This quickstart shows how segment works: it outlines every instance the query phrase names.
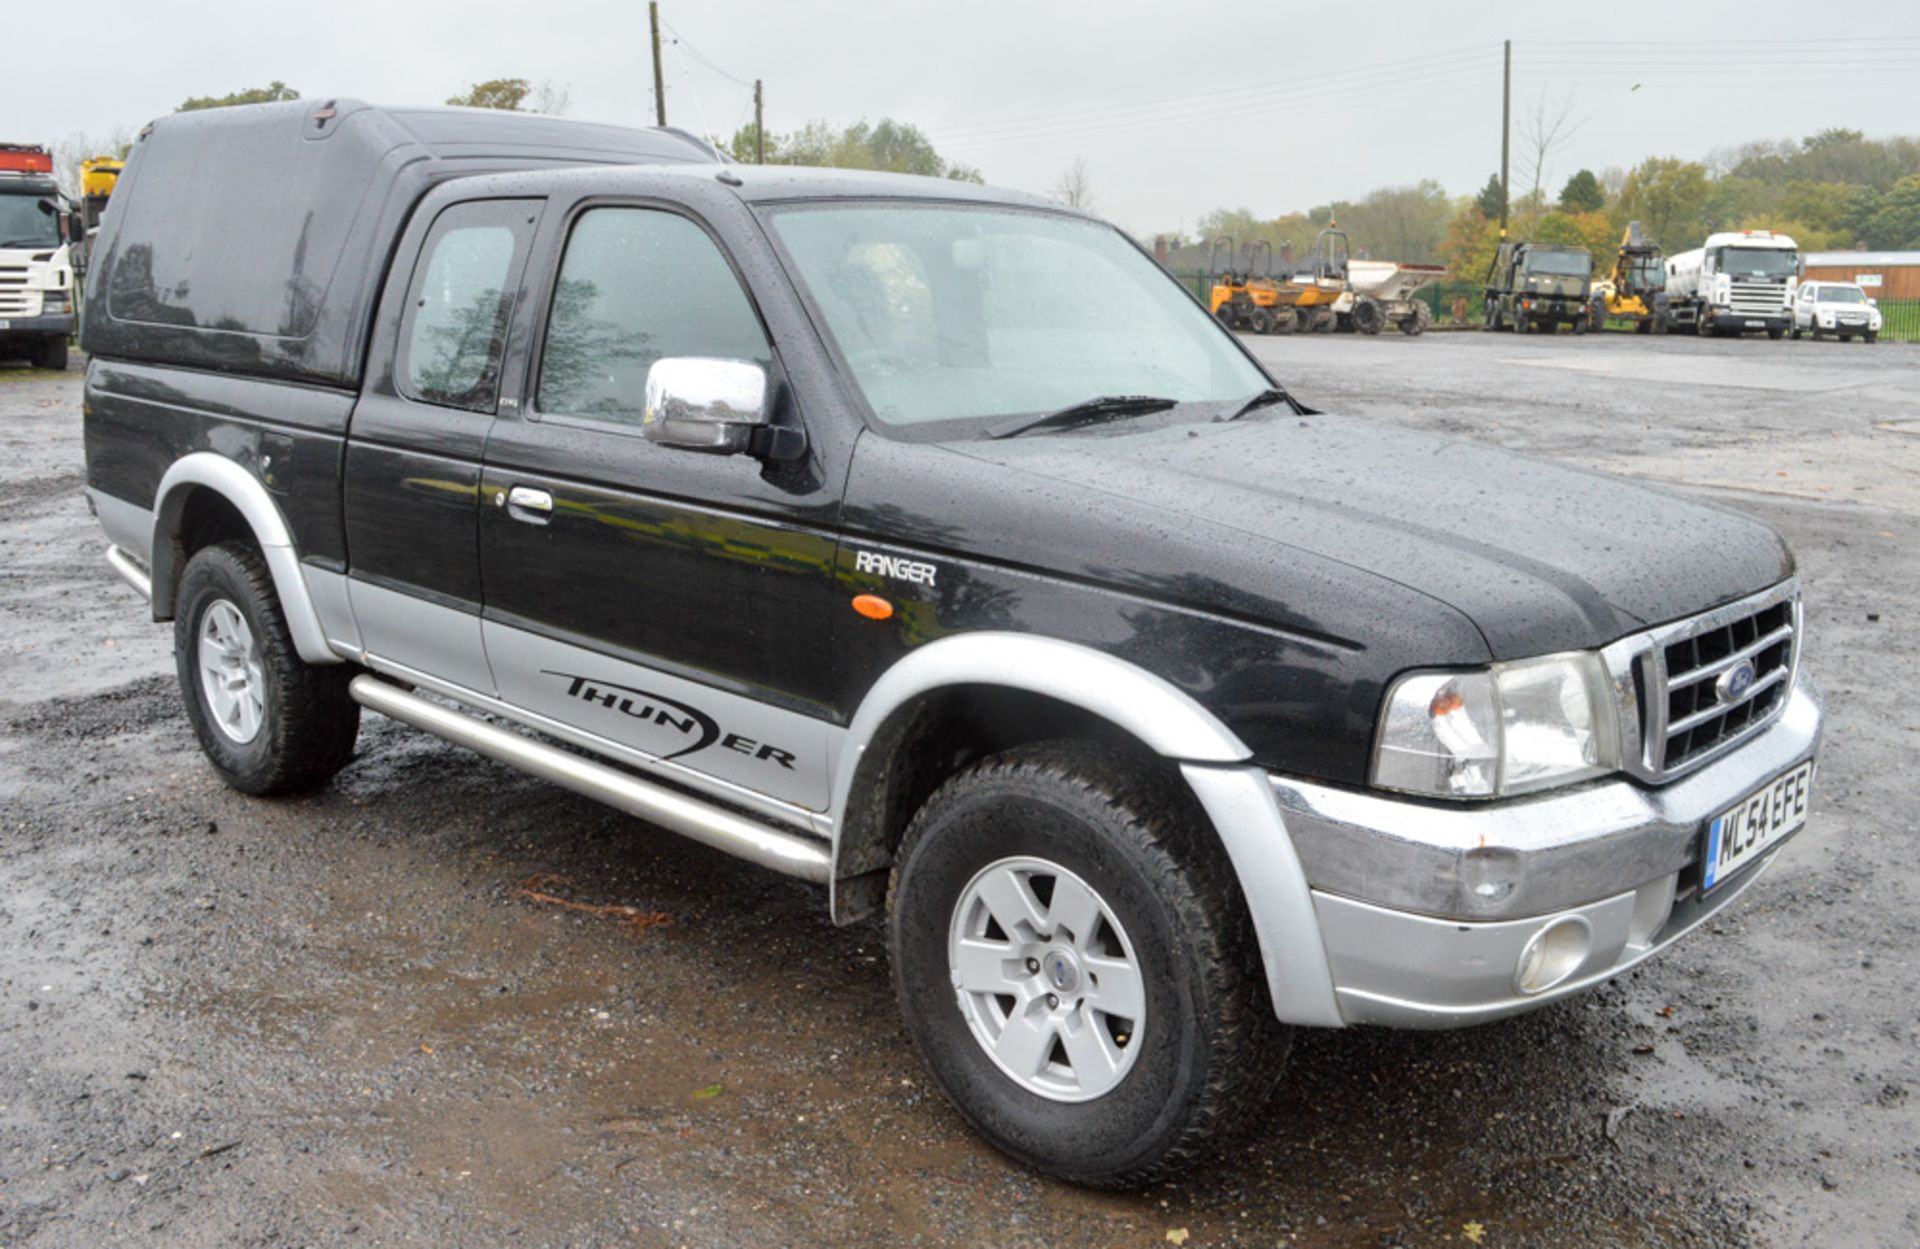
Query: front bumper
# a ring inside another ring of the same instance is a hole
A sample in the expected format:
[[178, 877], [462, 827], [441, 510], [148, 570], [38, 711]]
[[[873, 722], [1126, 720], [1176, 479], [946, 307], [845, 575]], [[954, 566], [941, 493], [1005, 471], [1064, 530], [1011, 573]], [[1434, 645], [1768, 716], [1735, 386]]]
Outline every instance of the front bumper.
[[29, 317], [0, 315], [0, 335], [23, 335], [68, 336], [74, 332], [75, 318], [71, 313], [49, 315], [38, 315]]
[[[1685, 933], [1747, 888], [1774, 854], [1700, 901], [1694, 891], [1702, 830], [1709, 821], [1778, 775], [1817, 755], [1824, 718], [1819, 691], [1802, 671], [1778, 719], [1765, 731], [1725, 757], [1679, 780], [1654, 789], [1620, 778], [1530, 799], [1463, 807], [1342, 790], [1277, 776], [1271, 779], [1284, 822], [1311, 888], [1341, 1015], [1347, 1022], [1449, 1028], [1518, 1013], [1618, 974]], [[1589, 949], [1573, 974], [1546, 992], [1528, 995], [1515, 988], [1515, 970], [1525, 944], [1550, 922], [1574, 915], [1590, 933]]]

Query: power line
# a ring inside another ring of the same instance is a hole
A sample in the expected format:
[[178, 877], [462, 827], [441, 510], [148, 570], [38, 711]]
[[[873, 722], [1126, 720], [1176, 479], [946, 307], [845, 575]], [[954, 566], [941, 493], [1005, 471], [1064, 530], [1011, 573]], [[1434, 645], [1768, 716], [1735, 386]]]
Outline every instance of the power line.
[[728, 72], [701, 53], [663, 19], [660, 24], [671, 34], [676, 45], [700, 64], [717, 75], [751, 91], [753, 85], [751, 81], [744, 80]]
[[1358, 105], [1376, 99], [1402, 95], [1410, 88], [1427, 91], [1460, 78], [1457, 66], [1434, 66], [1424, 71], [1406, 74], [1382, 84], [1355, 82], [1328, 89], [1304, 84], [1288, 91], [1276, 91], [1258, 100], [1207, 104], [1196, 101], [1179, 108], [1166, 108], [1144, 116], [1117, 116], [1078, 122], [1036, 122], [1019, 131], [1001, 134], [953, 135], [944, 131], [930, 132], [944, 148], [987, 149], [1022, 146], [1042, 142], [1062, 142], [1120, 134], [1147, 135], [1235, 118], [1257, 116], [1281, 110], [1294, 114], [1329, 103]]
[[1103, 118], [1136, 113], [1158, 113], [1171, 106], [1184, 106], [1277, 93], [1292, 94], [1319, 84], [1360, 76], [1377, 80], [1389, 77], [1397, 70], [1428, 67], [1439, 62], [1457, 70], [1463, 63], [1458, 59], [1474, 52], [1491, 52], [1491, 47], [1473, 46], [1434, 52], [1368, 66], [1358, 66], [1321, 74], [1181, 96], [1071, 110], [1065, 112], [998, 119], [928, 128], [929, 136], [955, 136], [1013, 128], [1018, 129], [1082, 118]]

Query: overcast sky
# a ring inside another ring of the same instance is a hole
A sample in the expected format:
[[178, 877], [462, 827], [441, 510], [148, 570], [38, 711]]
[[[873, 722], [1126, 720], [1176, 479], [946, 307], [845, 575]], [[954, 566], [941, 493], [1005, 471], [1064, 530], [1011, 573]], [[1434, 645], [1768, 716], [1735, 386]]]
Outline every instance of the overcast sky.
[[[1150, 4], [1121, 0], [977, 0], [962, 4], [901, 0], [665, 0], [667, 93], [670, 123], [725, 135], [751, 117], [750, 79], [765, 79], [769, 131], [890, 116], [922, 126], [944, 155], [979, 167], [991, 183], [1046, 192], [1077, 157], [1086, 160], [1098, 210], [1137, 233], [1191, 226], [1210, 207], [1245, 206], [1266, 217], [1430, 176], [1457, 194], [1476, 190], [1499, 165], [1500, 41], [1514, 40], [1516, 115], [1569, 99], [1577, 133], [1549, 164], [1552, 189], [1580, 166], [1630, 165], [1651, 154], [1701, 158], [1717, 147], [1847, 125], [1878, 135], [1920, 132], [1920, 2], [1867, 0], [1852, 4], [1628, 2], [1601, 4], [1375, 2], [1364, 7], [1286, 1]], [[350, 95], [381, 103], [438, 103], [476, 79], [518, 75], [568, 89], [574, 118], [645, 124], [653, 117], [645, 0], [333, 0], [323, 5], [260, 0], [88, 0], [84, 5], [27, 4], [8, 21], [11, 68], [0, 91], [0, 140], [49, 142], [137, 126], [189, 97], [283, 80], [306, 96]]]

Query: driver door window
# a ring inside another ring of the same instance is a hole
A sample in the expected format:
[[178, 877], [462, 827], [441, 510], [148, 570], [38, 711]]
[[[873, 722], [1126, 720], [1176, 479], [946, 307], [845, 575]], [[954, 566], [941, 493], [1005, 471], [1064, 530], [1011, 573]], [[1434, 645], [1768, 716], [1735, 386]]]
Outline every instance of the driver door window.
[[764, 330], [724, 255], [701, 227], [683, 216], [657, 209], [611, 207], [588, 210], [575, 223], [559, 273], [549, 317], [535, 402], [540, 413], [638, 428], [643, 418], [647, 373], [656, 360], [679, 355], [742, 359], [770, 369], [773, 357]]

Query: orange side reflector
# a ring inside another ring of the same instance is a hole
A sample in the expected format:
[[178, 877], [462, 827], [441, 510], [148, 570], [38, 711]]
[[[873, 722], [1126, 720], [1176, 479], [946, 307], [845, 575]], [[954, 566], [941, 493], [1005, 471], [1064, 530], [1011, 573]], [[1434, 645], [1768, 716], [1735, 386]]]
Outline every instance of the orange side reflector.
[[877, 595], [867, 594], [860, 594], [851, 599], [854, 610], [864, 617], [875, 620], [885, 620], [893, 615], [894, 607], [890, 601]]

